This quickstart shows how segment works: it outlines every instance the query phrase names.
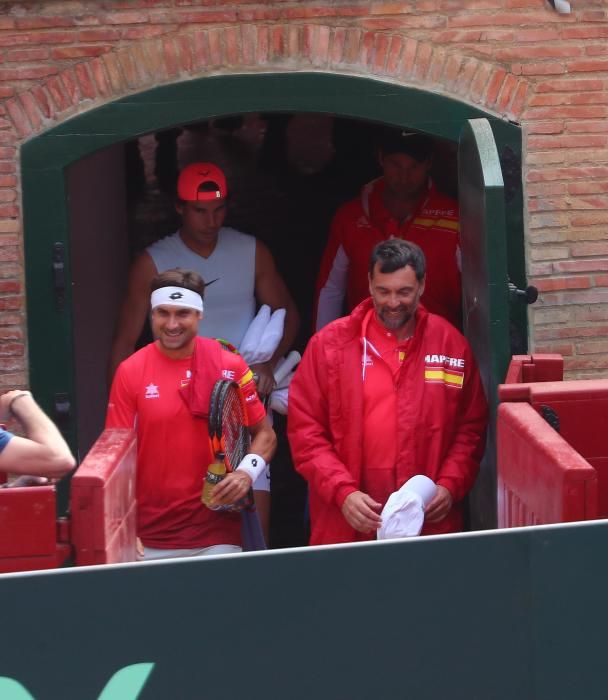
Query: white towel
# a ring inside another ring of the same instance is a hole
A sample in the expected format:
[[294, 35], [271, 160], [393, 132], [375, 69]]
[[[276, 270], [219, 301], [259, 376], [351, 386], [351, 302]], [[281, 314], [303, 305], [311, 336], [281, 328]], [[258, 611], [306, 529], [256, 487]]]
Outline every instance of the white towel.
[[245, 362], [250, 365], [257, 363], [256, 356], [258, 346], [263, 333], [270, 319], [271, 311], [269, 305], [262, 305], [249, 326], [238, 349]]
[[278, 388], [286, 385], [283, 380], [289, 373], [299, 362], [301, 360], [301, 356], [299, 352], [294, 350], [289, 353], [285, 358], [281, 358], [275, 367], [274, 373], [275, 381]]
[[260, 338], [257, 348], [257, 363], [265, 362], [271, 359], [275, 352], [283, 335], [286, 310], [282, 308], [274, 311], [271, 316], [269, 321], [265, 327]]
[[282, 389], [275, 389], [270, 395], [269, 405], [272, 410], [283, 415], [287, 415], [288, 405], [288, 391], [287, 387]]
[[280, 383], [279, 383], [275, 386], [275, 390], [283, 389], [287, 389], [293, 378], [295, 374], [295, 370], [294, 370], [281, 379]]
[[282, 357], [277, 360], [274, 369], [275, 383], [276, 379], [277, 373], [285, 362], [286, 361], [286, 357]]

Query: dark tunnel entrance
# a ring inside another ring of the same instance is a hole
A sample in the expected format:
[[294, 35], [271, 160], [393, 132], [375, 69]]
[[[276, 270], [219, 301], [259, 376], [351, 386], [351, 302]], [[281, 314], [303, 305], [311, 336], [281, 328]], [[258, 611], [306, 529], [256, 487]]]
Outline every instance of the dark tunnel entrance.
[[[125, 172], [129, 250], [130, 259], [151, 243], [177, 230], [180, 222], [173, 205], [177, 176], [180, 169], [192, 162], [207, 161], [219, 164], [227, 175], [230, 188], [230, 202], [225, 225], [255, 236], [267, 244], [301, 314], [301, 327], [294, 347], [302, 353], [311, 334], [315, 281], [333, 215], [341, 204], [356, 196], [363, 185], [381, 174], [375, 152], [377, 133], [383, 126], [372, 122], [312, 113], [251, 113], [243, 115], [230, 115], [149, 134], [125, 144]], [[276, 414], [274, 418], [279, 438], [279, 448], [272, 472], [271, 546], [277, 547], [306, 544], [305, 484], [293, 470], [285, 434], [286, 417]], [[457, 198], [456, 144], [443, 139], [436, 139], [432, 178], [442, 192]], [[137, 343], [140, 347], [153, 339], [147, 325]]]

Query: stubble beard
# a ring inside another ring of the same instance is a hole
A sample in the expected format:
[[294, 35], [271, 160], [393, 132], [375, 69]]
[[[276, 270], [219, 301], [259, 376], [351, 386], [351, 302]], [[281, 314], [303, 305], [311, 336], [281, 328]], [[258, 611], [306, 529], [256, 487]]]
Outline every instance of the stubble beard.
[[378, 310], [377, 313], [382, 323], [388, 330], [397, 331], [404, 327], [409, 322], [413, 316], [413, 312], [409, 311], [404, 311], [398, 316], [387, 316], [387, 312], [384, 310]]

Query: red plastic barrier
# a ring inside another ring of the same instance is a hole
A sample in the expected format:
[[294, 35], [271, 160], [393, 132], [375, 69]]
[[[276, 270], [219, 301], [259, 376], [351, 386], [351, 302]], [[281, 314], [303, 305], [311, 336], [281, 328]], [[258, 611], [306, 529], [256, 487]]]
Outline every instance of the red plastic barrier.
[[598, 477], [594, 468], [528, 404], [518, 403], [502, 403], [498, 409], [497, 441], [498, 527], [507, 527], [565, 522], [598, 518]]
[[501, 401], [514, 401], [525, 400], [521, 384], [552, 381], [561, 381], [563, 377], [563, 357], [558, 354], [538, 354], [534, 355], [513, 355], [503, 384], [499, 386], [499, 397]]
[[[499, 386], [499, 397], [504, 403], [499, 407], [498, 422], [498, 469], [500, 513], [499, 520], [501, 526], [525, 525], [533, 522], [555, 522], [608, 517], [608, 380], [587, 380], [563, 381], [563, 358], [559, 355], [513, 356], [504, 384]], [[529, 425], [516, 424], [511, 413], [521, 411], [529, 418]], [[585, 490], [577, 483], [575, 489], [572, 480], [577, 481], [584, 472]], [[595, 475], [595, 485], [590, 485], [589, 472], [590, 467]], [[512, 422], [505, 426], [507, 418]]]
[[113, 429], [104, 431], [95, 443], [72, 478], [70, 495], [71, 537], [77, 565], [101, 564], [134, 561], [136, 557], [136, 503], [135, 498], [136, 440], [134, 431]]
[[0, 489], [0, 573], [54, 568], [61, 565], [70, 553], [69, 544], [57, 540], [56, 498], [54, 485], [4, 489]]
[[541, 382], [533, 384], [521, 385], [521, 400], [526, 401], [539, 413], [554, 421], [562, 438], [597, 471], [598, 483], [598, 517], [608, 517], [608, 380], [575, 380], [560, 382]]

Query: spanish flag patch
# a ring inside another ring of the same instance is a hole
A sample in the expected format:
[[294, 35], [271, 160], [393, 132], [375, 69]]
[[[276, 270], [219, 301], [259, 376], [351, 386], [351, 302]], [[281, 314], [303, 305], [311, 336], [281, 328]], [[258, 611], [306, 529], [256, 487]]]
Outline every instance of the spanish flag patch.
[[456, 370], [439, 367], [431, 367], [427, 366], [425, 369], [425, 381], [431, 383], [442, 383], [445, 385], [457, 388], [462, 388], [464, 380], [464, 373]]
[[243, 387], [248, 383], [253, 380], [253, 372], [249, 369], [238, 382], [240, 387], [242, 388]]
[[418, 217], [413, 220], [413, 225], [428, 228], [432, 227], [452, 230], [458, 232], [460, 229], [459, 222], [448, 219], [426, 218]]

